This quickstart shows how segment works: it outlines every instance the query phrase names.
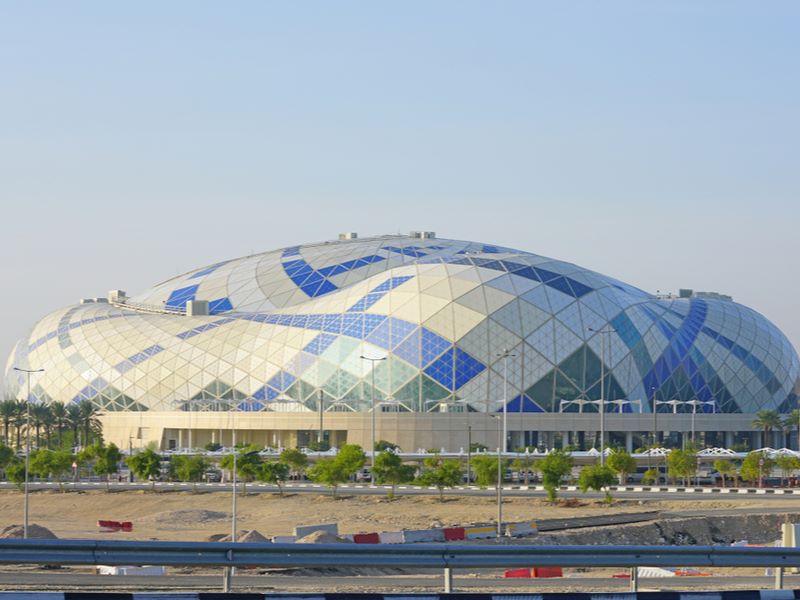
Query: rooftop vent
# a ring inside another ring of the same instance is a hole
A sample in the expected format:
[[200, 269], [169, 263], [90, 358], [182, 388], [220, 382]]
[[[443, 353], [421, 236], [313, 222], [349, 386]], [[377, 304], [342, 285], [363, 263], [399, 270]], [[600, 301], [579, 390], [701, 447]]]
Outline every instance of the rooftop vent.
[[432, 239], [436, 238], [435, 232], [429, 231], [411, 231], [409, 235], [411, 238], [422, 239]]
[[339, 233], [339, 240], [343, 241], [346, 240], [353, 240], [358, 238], [358, 236], [357, 232], [347, 232], [343, 233]]

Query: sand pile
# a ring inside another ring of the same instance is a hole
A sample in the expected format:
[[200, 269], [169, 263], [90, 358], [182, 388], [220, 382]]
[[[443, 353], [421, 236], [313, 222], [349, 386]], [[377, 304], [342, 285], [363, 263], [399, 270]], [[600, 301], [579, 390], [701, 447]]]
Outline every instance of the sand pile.
[[346, 538], [342, 538], [338, 536], [322, 530], [318, 530], [296, 540], [296, 543], [319, 544], [349, 543], [353, 543], [352, 541]]
[[[261, 534], [261, 533], [256, 530], [239, 530], [237, 533], [237, 537], [236, 541], [242, 543], [268, 543], [272, 541]], [[208, 538], [209, 541], [226, 542], [231, 541], [231, 537], [230, 534], [226, 535], [221, 535], [213, 535]]]
[[[29, 524], [28, 529], [28, 538], [35, 539], [59, 539], [50, 530], [45, 527], [40, 526], [36, 524]], [[22, 539], [24, 534], [24, 526], [22, 525], [13, 524], [0, 531], [0, 539]]]

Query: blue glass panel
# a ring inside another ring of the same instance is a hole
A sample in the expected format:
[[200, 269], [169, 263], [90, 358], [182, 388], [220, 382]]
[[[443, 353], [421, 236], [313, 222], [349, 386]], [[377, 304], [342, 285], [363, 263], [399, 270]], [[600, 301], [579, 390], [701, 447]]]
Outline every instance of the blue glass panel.
[[417, 330], [392, 351], [396, 356], [419, 368], [421, 365], [421, 349], [422, 335], [419, 329]]
[[366, 341], [381, 348], [388, 349], [391, 347], [390, 340], [390, 333], [391, 319], [384, 317], [378, 325], [369, 334], [367, 331], [372, 323], [369, 318], [379, 315], [366, 315], [368, 320], [365, 323], [365, 329]]
[[291, 374], [284, 371], [280, 371], [267, 382], [267, 385], [279, 391], [284, 392], [297, 379]]
[[417, 326], [409, 322], [397, 318], [389, 317], [391, 324], [391, 346], [395, 347], [410, 335], [409, 334], [415, 330]]
[[[517, 413], [522, 412], [533, 413], [546, 412], [534, 402], [526, 395], [518, 395], [506, 404], [506, 413]], [[503, 412], [502, 408], [496, 412], [500, 413]]]
[[185, 309], [186, 302], [195, 298], [195, 295], [199, 287], [198, 284], [177, 289], [172, 292], [171, 293], [165, 303], [167, 307], [174, 308]]
[[216, 315], [233, 310], [233, 305], [228, 297], [223, 297], [209, 302], [209, 315]]
[[316, 355], [322, 354], [333, 342], [337, 336], [325, 333], [321, 333], [305, 346], [304, 351]]
[[486, 368], [484, 364], [477, 360], [469, 354], [459, 348], [455, 348], [455, 390], [460, 388], [480, 373]]
[[449, 390], [453, 391], [454, 354], [452, 348], [432, 363], [424, 370], [425, 373], [444, 387]]
[[427, 329], [422, 329], [422, 364], [426, 365], [432, 361], [443, 352], [451, 346], [450, 342], [438, 335]]

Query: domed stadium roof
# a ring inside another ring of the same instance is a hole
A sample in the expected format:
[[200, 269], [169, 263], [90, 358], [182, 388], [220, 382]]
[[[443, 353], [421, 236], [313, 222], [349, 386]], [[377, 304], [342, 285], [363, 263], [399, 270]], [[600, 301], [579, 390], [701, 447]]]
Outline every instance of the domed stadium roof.
[[20, 341], [8, 361], [7, 378], [12, 393], [24, 398], [23, 381], [11, 366], [28, 364], [46, 368], [31, 391], [37, 401], [87, 399], [107, 410], [199, 410], [294, 411], [314, 410], [321, 393], [327, 405], [354, 411], [369, 410], [371, 394], [401, 410], [425, 413], [444, 403], [455, 403], [467, 410], [490, 412], [506, 409], [517, 412], [555, 412], [577, 410], [580, 403], [600, 399], [600, 380], [605, 381], [604, 398], [618, 402], [618, 411], [631, 411], [633, 401], [648, 411], [653, 393], [663, 400], [698, 400], [706, 412], [753, 413], [764, 408], [786, 410], [794, 407], [793, 387], [800, 372], [799, 358], [783, 333], [755, 311], [721, 297], [660, 298], [612, 278], [568, 263], [491, 244], [397, 235], [303, 245], [216, 263], [168, 280], [129, 298], [79, 304], [54, 312], [37, 323], [28, 338]]

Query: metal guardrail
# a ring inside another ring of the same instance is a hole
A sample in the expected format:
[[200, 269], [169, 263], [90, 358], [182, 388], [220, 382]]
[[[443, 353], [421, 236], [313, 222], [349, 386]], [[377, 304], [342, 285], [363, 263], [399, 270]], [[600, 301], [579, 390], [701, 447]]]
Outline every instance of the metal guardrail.
[[577, 567], [631, 567], [631, 586], [634, 591], [638, 583], [637, 566], [671, 567], [771, 567], [776, 569], [776, 588], [783, 588], [783, 568], [800, 567], [800, 548], [704, 546], [598, 546], [422, 544], [401, 545], [379, 544], [348, 545], [344, 544], [298, 544], [74, 540], [0, 540], [0, 564], [115, 565], [224, 566], [223, 590], [230, 591], [232, 568], [248, 566], [273, 567], [379, 567], [444, 569], [445, 592], [452, 591], [452, 570], [467, 568], [499, 568], [540, 566]]

